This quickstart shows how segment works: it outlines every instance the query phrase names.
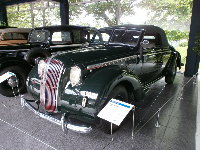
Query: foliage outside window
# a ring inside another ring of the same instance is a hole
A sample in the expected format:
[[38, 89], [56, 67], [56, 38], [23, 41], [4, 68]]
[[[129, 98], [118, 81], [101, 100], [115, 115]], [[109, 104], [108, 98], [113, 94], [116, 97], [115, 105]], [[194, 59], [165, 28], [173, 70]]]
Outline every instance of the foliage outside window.
[[0, 21], [0, 26], [6, 26], [6, 23], [2, 21]]
[[24, 3], [17, 5], [7, 6], [7, 12], [8, 22], [9, 26], [32, 28], [35, 27], [46, 26], [60, 24], [60, 10], [59, 3], [48, 0], [40, 0], [42, 1], [38, 1], [29, 3]]
[[193, 49], [200, 57], [200, 33], [198, 33], [196, 37], [195, 46]]

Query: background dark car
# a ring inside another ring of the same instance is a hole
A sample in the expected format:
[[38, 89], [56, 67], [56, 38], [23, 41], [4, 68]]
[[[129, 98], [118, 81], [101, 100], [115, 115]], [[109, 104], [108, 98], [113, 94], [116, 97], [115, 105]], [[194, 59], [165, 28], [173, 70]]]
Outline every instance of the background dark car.
[[[56, 26], [42, 27], [33, 29], [29, 35], [28, 40], [28, 44], [23, 44], [4, 46], [0, 46], [0, 75], [1, 75], [9, 71], [16, 74], [17, 80], [15, 78], [11, 78], [7, 80], [0, 84], [0, 94], [7, 96], [12, 96], [17, 95], [26, 91], [26, 79], [29, 72], [34, 65], [38, 57], [42, 58], [46, 58], [60, 51], [70, 51], [88, 44], [90, 41], [90, 36], [94, 31], [95, 29], [89, 27], [79, 26], [74, 26]], [[17, 29], [16, 27], [11, 30]]]

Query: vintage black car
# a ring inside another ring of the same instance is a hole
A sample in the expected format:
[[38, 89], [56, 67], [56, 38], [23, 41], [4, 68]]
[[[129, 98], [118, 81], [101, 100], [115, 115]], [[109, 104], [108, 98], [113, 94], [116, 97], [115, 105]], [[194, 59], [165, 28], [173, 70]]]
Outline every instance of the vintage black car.
[[[144, 97], [151, 84], [163, 77], [165, 77], [166, 84], [172, 84], [176, 75], [177, 67], [181, 67], [181, 60], [180, 55], [173, 47], [169, 45], [164, 31], [160, 28], [152, 25], [125, 25], [121, 26], [118, 26], [102, 28], [95, 33], [91, 44], [87, 47], [70, 52], [65, 52], [57, 54], [45, 60], [41, 59], [38, 64], [31, 71], [27, 80], [28, 91], [33, 96], [34, 100], [21, 99], [22, 105], [27, 107], [43, 118], [47, 119], [63, 127], [63, 129], [67, 128], [78, 132], [87, 133], [91, 131], [93, 127], [97, 127], [106, 133], [110, 133], [110, 123], [97, 117], [97, 115], [107, 103], [112, 98], [130, 103], [138, 106], [142, 106]], [[62, 118], [56, 118], [54, 114], [61, 114]], [[113, 131], [117, 130], [118, 126], [113, 125]]]
[[[18, 39], [18, 41], [14, 40], [16, 36], [13, 31], [22, 32], [22, 29], [14, 28], [5, 29], [5, 28], [0, 29], [0, 37], [2, 34], [3, 41], [0, 41], [0, 45], [2, 42], [2, 46], [0, 46], [0, 75], [1, 75], [9, 71], [15, 73], [18, 79], [11, 78], [0, 84], [0, 94], [7, 96], [12, 96], [17, 95], [26, 91], [26, 84], [25, 84], [28, 74], [38, 57], [46, 58], [59, 51], [69, 51], [83, 46], [88, 44], [91, 39], [91, 35], [95, 29], [89, 27], [79, 26], [74, 26], [70, 25], [68, 26], [53, 26], [36, 28], [32, 30], [28, 37], [28, 33], [23, 38], [29, 39], [27, 44], [18, 43], [23, 41]], [[24, 30], [28, 31], [28, 29], [23, 29]], [[10, 45], [9, 42], [13, 42]], [[19, 39], [19, 34], [18, 37]]]

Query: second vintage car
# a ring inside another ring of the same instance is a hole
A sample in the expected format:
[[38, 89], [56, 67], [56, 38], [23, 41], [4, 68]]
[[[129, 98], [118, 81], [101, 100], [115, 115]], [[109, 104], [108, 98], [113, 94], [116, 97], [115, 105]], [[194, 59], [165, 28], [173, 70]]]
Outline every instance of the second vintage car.
[[[14, 78], [10, 78], [10, 79], [0, 83], [0, 93], [5, 96], [13, 96], [17, 95], [26, 91], [26, 86], [25, 82], [29, 72], [35, 64], [35, 60], [39, 57], [46, 58], [59, 51], [70, 51], [83, 46], [88, 45], [91, 39], [90, 32], [94, 33], [94, 29], [89, 27], [83, 26], [79, 26], [69, 25], [67, 26], [61, 25], [57, 26], [53, 26], [43, 27], [36, 28], [31, 31], [30, 29], [14, 28], [4, 28], [0, 29], [0, 34], [1, 38], [0, 43], [0, 75], [1, 75], [7, 72], [12, 72], [16, 74], [18, 83], [18, 87]], [[28, 38], [28, 33], [31, 32]]]
[[[176, 75], [177, 67], [181, 67], [181, 60], [180, 55], [173, 47], [169, 45], [164, 31], [158, 27], [150, 25], [124, 25], [122, 26], [118, 26], [102, 28], [94, 34], [91, 44], [87, 47], [70, 52], [63, 52], [55, 55], [47, 59], [41, 59], [38, 64], [33, 68], [28, 77], [27, 84], [29, 93], [33, 96], [34, 100], [21, 99], [22, 105], [29, 108], [38, 115], [55, 123], [62, 126], [65, 129], [70, 129], [78, 132], [87, 133], [91, 131], [93, 127], [97, 127], [106, 133], [110, 133], [110, 123], [102, 119], [97, 117], [98, 114], [111, 98], [137, 105], [142, 105], [145, 94], [151, 84], [164, 77], [167, 84], [172, 84]], [[113, 131], [116, 131], [119, 127], [113, 124]], [[56, 117], [59, 113], [62, 117]]]

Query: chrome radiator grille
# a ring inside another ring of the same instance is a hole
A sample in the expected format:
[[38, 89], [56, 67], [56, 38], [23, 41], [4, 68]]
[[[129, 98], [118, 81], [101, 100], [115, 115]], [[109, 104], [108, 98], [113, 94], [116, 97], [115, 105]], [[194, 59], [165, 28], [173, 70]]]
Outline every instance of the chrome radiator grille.
[[54, 59], [49, 58], [51, 59], [46, 62], [47, 64], [45, 68], [42, 76], [41, 79], [42, 82], [40, 84], [40, 100], [41, 102], [44, 106], [46, 111], [49, 112], [55, 112], [57, 111], [58, 97], [58, 86], [64, 66], [61, 61]]

